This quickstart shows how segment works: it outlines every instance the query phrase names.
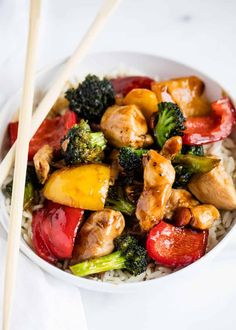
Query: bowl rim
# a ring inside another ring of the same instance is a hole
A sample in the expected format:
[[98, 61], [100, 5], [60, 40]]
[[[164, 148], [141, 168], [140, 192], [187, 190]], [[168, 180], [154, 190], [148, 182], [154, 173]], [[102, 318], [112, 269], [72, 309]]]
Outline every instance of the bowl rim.
[[[27, 257], [34, 263], [49, 274], [76, 286], [94, 291], [107, 292], [124, 292], [133, 291], [136, 289], [145, 289], [148, 287], [155, 285], [161, 285], [166, 281], [177, 278], [198, 268], [215, 257], [218, 252], [228, 243], [236, 230], [236, 226], [234, 224], [229, 231], [225, 235], [217, 244], [217, 245], [208, 252], [202, 257], [188, 266], [161, 277], [145, 281], [114, 284], [106, 282], [98, 281], [75, 276], [50, 264], [38, 256], [24, 240], [21, 234], [20, 249], [24, 254]], [[171, 62], [178, 65], [207, 77], [213, 82], [223, 89], [217, 81], [203, 71], [196, 69], [192, 66], [184, 64], [180, 61], [150, 53], [131, 51], [127, 51], [102, 51], [89, 53], [89, 56], [93, 56], [97, 55], [102, 56], [111, 56], [114, 54], [117, 56], [121, 55], [130, 56], [136, 56], [153, 57], [151, 58]], [[43, 68], [37, 71], [36, 77], [36, 81], [43, 78], [44, 75], [56, 68], [60, 68], [67, 59], [69, 57], [65, 57], [55, 61], [51, 64], [47, 65]], [[5, 113], [8, 107], [10, 107], [19, 96], [23, 88], [19, 88], [2, 106], [1, 114]], [[6, 224], [9, 220], [6, 208], [3, 203], [0, 213], [0, 221], [7, 233], [8, 229]], [[232, 96], [226, 91], [227, 95], [233, 100]], [[3, 198], [1, 198], [0, 205], [3, 201]], [[6, 221], [2, 221], [4, 217]]]

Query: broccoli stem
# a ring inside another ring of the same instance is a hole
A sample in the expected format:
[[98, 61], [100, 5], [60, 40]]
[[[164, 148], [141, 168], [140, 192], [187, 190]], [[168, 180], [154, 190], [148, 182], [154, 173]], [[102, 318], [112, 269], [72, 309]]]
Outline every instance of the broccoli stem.
[[176, 155], [173, 161], [174, 164], [182, 165], [183, 166], [189, 170], [192, 174], [197, 173], [205, 173], [210, 171], [219, 164], [220, 160], [221, 159], [211, 157], [197, 156], [189, 154], [184, 155], [180, 154], [179, 154], [177, 155]]
[[24, 210], [27, 210], [31, 205], [33, 201], [34, 197], [34, 188], [32, 183], [31, 182], [27, 182], [29, 183], [26, 183], [25, 187], [24, 196]]
[[[26, 182], [25, 184], [24, 197], [24, 201], [23, 206], [24, 210], [25, 210], [29, 209], [32, 205], [35, 195], [35, 190], [33, 185], [32, 182]], [[6, 195], [11, 198], [12, 194], [13, 181], [12, 181], [8, 183], [5, 188]]]
[[74, 275], [79, 276], [87, 276], [89, 275], [107, 271], [116, 269], [120, 269], [125, 268], [125, 262], [126, 260], [124, 256], [122, 256], [120, 251], [117, 251], [113, 253], [106, 256], [104, 256], [90, 260], [85, 261], [81, 263], [71, 266], [70, 269]]
[[133, 214], [135, 209], [135, 205], [132, 204], [127, 201], [123, 200], [115, 200], [108, 197], [106, 200], [106, 206], [117, 211], [119, 211], [128, 215], [132, 215]]
[[90, 142], [91, 140], [91, 145], [94, 147], [98, 146], [100, 147], [104, 147], [106, 145], [106, 141], [102, 132], [94, 132], [90, 134], [91, 139]]

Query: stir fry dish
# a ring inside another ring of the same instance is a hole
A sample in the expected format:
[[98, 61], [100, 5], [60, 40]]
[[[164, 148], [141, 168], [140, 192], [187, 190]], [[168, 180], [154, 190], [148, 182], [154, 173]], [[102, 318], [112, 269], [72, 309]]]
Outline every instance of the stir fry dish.
[[[221, 221], [221, 212], [236, 210], [236, 192], [232, 177], [225, 169], [221, 157], [206, 152], [207, 146], [226, 139], [232, 133], [236, 120], [235, 109], [229, 98], [225, 96], [211, 103], [207, 99], [204, 92], [205, 88], [203, 81], [195, 76], [176, 78], [166, 81], [156, 81], [150, 77], [132, 76], [107, 79], [90, 74], [76, 86], [67, 90], [64, 96], [59, 99], [30, 142], [29, 148], [27, 176], [25, 185], [24, 210], [32, 214], [32, 224], [29, 220], [31, 244], [36, 254], [51, 264], [58, 265], [78, 276], [98, 277], [112, 270], [121, 270], [134, 276], [144, 273], [150, 265], [156, 265], [174, 270], [189, 265], [203, 256], [207, 252], [211, 228]], [[9, 123], [9, 140], [12, 145], [17, 137], [18, 123]], [[5, 185], [5, 194], [11, 196], [12, 182]]]

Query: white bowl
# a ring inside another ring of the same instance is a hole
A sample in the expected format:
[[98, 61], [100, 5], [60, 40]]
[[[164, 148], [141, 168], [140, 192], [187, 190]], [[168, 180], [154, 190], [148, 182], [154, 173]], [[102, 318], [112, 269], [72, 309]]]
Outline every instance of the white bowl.
[[[104, 53], [94, 53], [88, 56], [76, 69], [75, 76], [80, 77], [88, 73], [103, 74], [107, 74], [111, 72], [122, 64], [126, 68], [136, 69], [145, 75], [161, 79], [165, 79], [182, 76], [196, 75], [202, 79], [206, 86], [206, 94], [209, 100], [213, 101], [221, 96], [222, 89], [220, 85], [200, 72], [183, 64], [164, 58], [158, 56], [139, 53], [125, 52], [108, 52]], [[163, 277], [143, 282], [133, 283], [127, 283], [116, 285], [108, 283], [99, 282], [74, 276], [51, 265], [37, 256], [31, 248], [21, 239], [21, 249], [25, 255], [47, 272], [58, 278], [80, 287], [92, 290], [107, 292], [126, 292], [131, 290], [146, 289], [151, 289], [155, 286], [161, 285], [162, 287], [171, 281], [176, 281], [179, 277], [195, 275], [197, 270], [202, 270], [204, 263], [206, 268], [209, 260], [217, 254], [230, 239], [236, 227], [233, 227], [217, 245], [217, 246], [196, 262], [181, 270]], [[4, 149], [6, 138], [7, 125], [12, 119], [19, 106], [20, 101], [21, 91], [18, 91], [1, 110], [0, 115], [0, 146]], [[64, 61], [48, 69], [41, 71], [37, 76], [37, 91], [45, 91], [53, 81], [61, 67]], [[3, 194], [0, 191], [0, 205], [1, 215], [0, 220], [7, 231], [9, 218], [5, 207]]]

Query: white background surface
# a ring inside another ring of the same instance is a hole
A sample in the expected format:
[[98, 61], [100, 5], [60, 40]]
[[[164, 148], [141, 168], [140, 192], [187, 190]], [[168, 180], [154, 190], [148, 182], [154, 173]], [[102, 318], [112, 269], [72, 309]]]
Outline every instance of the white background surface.
[[[236, 30], [236, 0], [177, 0], [124, 0], [120, 7], [94, 45], [93, 50], [128, 50], [148, 52], [173, 58], [194, 66], [215, 78], [235, 95], [236, 59], [236, 44], [235, 40]], [[89, 326], [89, 330], [104, 330], [133, 329], [137, 330], [168, 329], [232, 330], [236, 328], [236, 236], [235, 241], [219, 254], [213, 262], [194, 277], [181, 279], [168, 287], [156, 287], [150, 292], [144, 292], [125, 295], [116, 295], [96, 293], [81, 290]], [[91, 21], [100, 3], [95, 0], [44, 0], [40, 53], [38, 68], [41, 68], [71, 53]], [[27, 21], [27, 0], [0, 0], [0, 87], [0, 102], [4, 102], [22, 83]], [[50, 309], [48, 320], [41, 329], [66, 329], [56, 322], [62, 312], [69, 317], [77, 317], [75, 303], [76, 288], [68, 287], [68, 294], [72, 298], [66, 309], [59, 306], [58, 294], [55, 298], [55, 307]], [[26, 288], [26, 296], [23, 289], [18, 296], [18, 306], [22, 305], [33, 311], [31, 317], [23, 313], [16, 328], [26, 330], [37, 329], [37, 313], [33, 313], [34, 305], [30, 304], [30, 291], [35, 289], [31, 278], [30, 286]], [[53, 279], [45, 273], [34, 281], [47, 281], [47, 292], [41, 292], [35, 287], [40, 306], [40, 319], [53, 301], [53, 292], [50, 288], [66, 289], [64, 284]], [[21, 276], [28, 278], [29, 274], [24, 274], [24, 264], [20, 263]], [[77, 329], [68, 322], [68, 329]], [[25, 305], [28, 299], [28, 306]]]

